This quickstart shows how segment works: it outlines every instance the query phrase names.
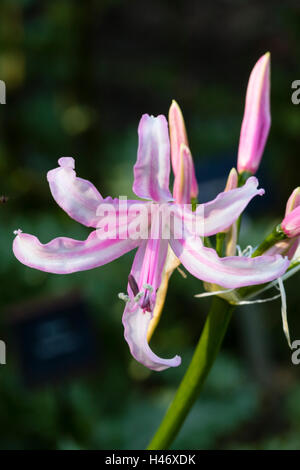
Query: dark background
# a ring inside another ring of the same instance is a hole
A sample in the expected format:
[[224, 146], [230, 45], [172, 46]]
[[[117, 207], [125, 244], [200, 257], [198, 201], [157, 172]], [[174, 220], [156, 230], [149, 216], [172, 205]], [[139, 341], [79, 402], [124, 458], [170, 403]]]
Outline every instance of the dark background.
[[[262, 164], [257, 175], [267, 194], [251, 204], [244, 219], [242, 245], [256, 244], [284, 214], [286, 200], [299, 181], [300, 107], [291, 103], [291, 82], [300, 78], [300, 2], [222, 1], [86, 1], [56, 0], [41, 2], [30, 0], [0, 0], [0, 78], [7, 84], [7, 105], [0, 105], [0, 158], [1, 192], [10, 199], [0, 207], [0, 251], [1, 297], [0, 338], [7, 341], [7, 365], [0, 365], [0, 449], [144, 448], [160, 421], [184, 373], [200, 333], [210, 301], [192, 297], [203, 290], [202, 282], [189, 276], [185, 281], [177, 272], [173, 275], [162, 320], [152, 342], [153, 349], [161, 355], [181, 354], [183, 361], [181, 368], [154, 374], [131, 359], [123, 334], [121, 319], [123, 305], [116, 295], [125, 290], [133, 253], [96, 270], [63, 276], [47, 274], [23, 266], [13, 256], [11, 246], [14, 229], [36, 234], [43, 243], [62, 235], [84, 239], [89, 231], [70, 219], [53, 201], [46, 180], [47, 171], [56, 167], [58, 158], [66, 155], [75, 157], [78, 175], [92, 181], [104, 196], [132, 195], [132, 171], [137, 149], [137, 125], [142, 114], [167, 114], [172, 98], [176, 99], [183, 110], [200, 187], [199, 200], [207, 201], [223, 189], [227, 173], [235, 164], [247, 82], [252, 67], [263, 53], [270, 50], [272, 58], [271, 81], [272, 127]], [[220, 448], [300, 449], [300, 366], [294, 366], [281, 327], [280, 300], [268, 304], [237, 308], [220, 355], [204, 390], [174, 444], [174, 448]], [[74, 354], [61, 374], [61, 365], [35, 377], [36, 387], [27, 380], [35, 365], [24, 361], [22, 322], [35, 318], [42, 320], [48, 315], [58, 316], [57, 297], [74, 299], [74, 311], [88, 315], [91, 347], [87, 358]], [[291, 339], [300, 339], [298, 276], [286, 282]], [[74, 292], [83, 300], [77, 302]]]

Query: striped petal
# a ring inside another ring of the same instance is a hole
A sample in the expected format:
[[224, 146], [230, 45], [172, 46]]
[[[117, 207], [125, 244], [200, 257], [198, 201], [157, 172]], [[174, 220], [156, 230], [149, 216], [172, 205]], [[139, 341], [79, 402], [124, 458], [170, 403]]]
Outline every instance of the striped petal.
[[165, 202], [173, 199], [169, 189], [170, 161], [170, 147], [168, 131], [168, 125], [165, 117], [162, 115], [155, 117], [147, 115], [143, 115], [138, 128], [139, 142], [137, 161], [134, 167], [134, 179], [133, 190], [138, 197], [153, 200], [157, 202]]
[[126, 306], [122, 319], [125, 332], [125, 338], [129, 346], [132, 356], [139, 362], [150, 369], [157, 371], [161, 371], [171, 367], [176, 367], [180, 365], [181, 361], [180, 357], [176, 356], [171, 359], [163, 359], [154, 354], [147, 341], [147, 333], [152, 317], [152, 312], [143, 311], [143, 310], [137, 303], [132, 306], [129, 302]]
[[[126, 305], [123, 316], [124, 334], [126, 340], [129, 346], [131, 353], [136, 360], [152, 370], [161, 371], [167, 368], [179, 366], [182, 360], [177, 356], [171, 359], [164, 359], [159, 357], [152, 352], [147, 340], [147, 334], [150, 323], [153, 317], [153, 311], [156, 300], [156, 291], [160, 284], [164, 265], [167, 256], [168, 244], [167, 240], [153, 240], [144, 241], [139, 248], [135, 256], [134, 262], [130, 273], [136, 282], [138, 290], [144, 293], [140, 299], [136, 300], [134, 298], [137, 293], [132, 291], [132, 287], [128, 285], [128, 292], [130, 296], [130, 300]], [[149, 292], [144, 286], [152, 286], [153, 291]]]
[[98, 231], [93, 231], [85, 241], [76, 240], [64, 237], [56, 238], [46, 244], [42, 244], [35, 236], [24, 233], [20, 233], [15, 237], [13, 245], [13, 251], [17, 259], [22, 263], [32, 268], [51, 273], [62, 274], [66, 274], [96, 268], [112, 261], [139, 246], [140, 240], [122, 239], [99, 239]]
[[186, 239], [176, 240], [169, 241], [174, 252], [181, 262], [190, 273], [196, 277], [206, 282], [217, 284], [226, 288], [236, 288], [246, 286], [259, 284], [271, 281], [283, 275], [289, 265], [289, 261], [279, 255], [273, 256], [263, 256], [252, 258], [235, 256], [223, 258], [218, 257], [217, 253], [212, 249], [204, 247], [200, 239], [195, 237], [190, 237]]
[[48, 172], [47, 177], [52, 195], [59, 206], [72, 218], [80, 223], [89, 227], [97, 227], [97, 209], [103, 200], [103, 198], [93, 184], [88, 181], [76, 176], [74, 159], [70, 157], [64, 157], [59, 159], [59, 167]]
[[184, 223], [184, 230], [187, 226], [187, 232], [203, 236], [210, 236], [226, 230], [231, 225], [235, 222], [255, 195], [264, 195], [264, 189], [257, 189], [258, 185], [258, 180], [254, 177], [250, 177], [242, 187], [220, 193], [213, 201], [198, 205], [195, 213], [185, 207], [183, 216], [179, 204], [175, 213], [177, 220], [180, 216]]

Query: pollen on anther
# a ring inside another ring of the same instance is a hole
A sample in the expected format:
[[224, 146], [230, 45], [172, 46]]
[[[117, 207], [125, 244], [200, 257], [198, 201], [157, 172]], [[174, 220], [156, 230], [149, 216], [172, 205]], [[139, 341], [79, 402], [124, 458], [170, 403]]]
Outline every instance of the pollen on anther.
[[128, 295], [127, 295], [123, 293], [119, 293], [118, 296], [118, 298], [124, 301], [124, 302], [128, 302], [130, 300]]
[[153, 287], [149, 284], [144, 284], [143, 287], [144, 289], [150, 291], [152, 294], [153, 290]]
[[22, 231], [21, 229], [16, 229], [18, 230], [14, 230], [13, 234], [14, 232], [14, 235], [19, 235], [23, 232]]
[[142, 290], [141, 292], [140, 292], [134, 297], [134, 301], [137, 302], [143, 297], [144, 293]]

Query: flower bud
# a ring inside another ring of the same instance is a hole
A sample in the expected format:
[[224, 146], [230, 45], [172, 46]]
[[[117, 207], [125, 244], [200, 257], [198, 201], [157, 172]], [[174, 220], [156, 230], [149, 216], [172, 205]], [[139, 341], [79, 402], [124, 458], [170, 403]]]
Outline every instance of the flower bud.
[[297, 207], [300, 206], [300, 187], [297, 187], [292, 193], [287, 202], [285, 216], [286, 216], [291, 212]]
[[235, 189], [238, 187], [238, 176], [237, 172], [235, 168], [232, 168], [232, 169], [229, 174], [226, 185], [224, 191], [226, 192], [230, 190]]
[[292, 238], [300, 236], [300, 206], [299, 206], [294, 209], [287, 215], [285, 217], [281, 225], [281, 227], [283, 231], [288, 238]]
[[250, 76], [247, 89], [244, 115], [241, 129], [238, 153], [238, 172], [241, 173], [245, 171], [255, 174], [259, 166], [269, 132], [271, 120], [270, 111], [270, 53], [267, 53], [258, 60], [253, 69]]
[[[226, 242], [226, 256], [234, 256], [236, 253], [236, 248], [238, 233], [237, 227], [237, 223], [235, 221], [227, 230], [223, 231], [226, 233], [225, 244]], [[237, 188], [238, 186], [238, 174], [235, 168], [232, 168], [232, 169], [229, 174], [226, 185], [224, 191], [226, 192]]]
[[181, 147], [179, 156], [179, 160], [174, 182], [173, 195], [176, 202], [180, 204], [190, 204], [191, 198], [191, 191], [193, 171], [193, 163], [191, 154], [189, 148], [185, 145], [181, 143]]
[[[184, 121], [183, 116], [181, 110], [179, 106], [175, 100], [173, 100], [169, 112], [169, 127], [170, 133], [171, 155], [172, 166], [175, 177], [176, 178], [178, 171], [181, 171], [181, 146], [183, 143], [188, 149], [188, 142], [186, 130]], [[193, 161], [192, 157], [190, 152], [190, 153], [192, 168], [191, 166], [192, 176], [192, 180], [191, 182], [189, 203], [191, 199], [197, 198], [198, 194], [198, 188]]]

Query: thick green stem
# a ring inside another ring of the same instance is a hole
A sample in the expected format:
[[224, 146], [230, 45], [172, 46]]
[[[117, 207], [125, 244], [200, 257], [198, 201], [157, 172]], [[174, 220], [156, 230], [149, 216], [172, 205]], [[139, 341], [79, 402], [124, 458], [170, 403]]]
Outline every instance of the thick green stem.
[[238, 178], [238, 187], [242, 187], [245, 184], [249, 177], [253, 176], [254, 175], [250, 172], [245, 171], [241, 173], [239, 173]]
[[253, 254], [252, 257], [260, 256], [264, 253], [276, 243], [287, 238], [283, 231], [282, 230], [280, 224], [273, 229], [273, 230], [258, 247]]
[[149, 445], [147, 450], [152, 450], [167, 449], [172, 443], [180, 429], [186, 417], [194, 403], [215, 360], [218, 352], [221, 345], [231, 317], [233, 308], [235, 308], [219, 297], [214, 297], [211, 308], [205, 323], [202, 333], [190, 364], [172, 402], [163, 419], [157, 431]]

